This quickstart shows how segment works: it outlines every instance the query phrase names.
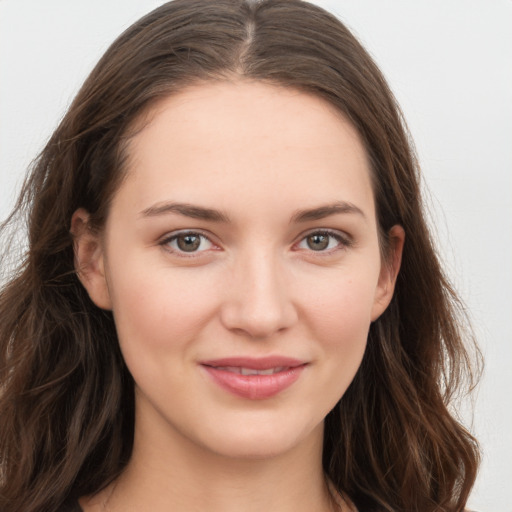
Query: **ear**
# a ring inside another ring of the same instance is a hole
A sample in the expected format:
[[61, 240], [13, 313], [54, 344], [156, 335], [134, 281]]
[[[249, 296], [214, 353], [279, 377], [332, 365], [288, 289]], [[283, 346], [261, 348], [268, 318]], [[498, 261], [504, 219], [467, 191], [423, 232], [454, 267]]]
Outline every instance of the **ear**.
[[106, 279], [105, 272], [104, 250], [98, 233], [91, 229], [90, 222], [90, 215], [85, 209], [81, 208], [74, 212], [71, 221], [71, 226], [70, 231], [74, 239], [74, 264], [76, 272], [81, 282], [87, 291], [91, 299], [98, 307], [108, 310], [112, 309], [111, 301]]
[[375, 322], [388, 306], [391, 301], [394, 292], [396, 281], [400, 268], [405, 237], [404, 229], [400, 225], [396, 225], [391, 228], [388, 235], [389, 239], [389, 245], [388, 252], [381, 264], [381, 269], [377, 286], [374, 303], [372, 311], [371, 320]]

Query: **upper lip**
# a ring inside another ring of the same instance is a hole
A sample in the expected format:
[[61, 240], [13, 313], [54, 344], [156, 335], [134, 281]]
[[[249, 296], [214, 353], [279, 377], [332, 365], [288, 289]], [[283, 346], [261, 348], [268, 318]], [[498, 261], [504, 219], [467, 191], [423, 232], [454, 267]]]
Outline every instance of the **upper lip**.
[[291, 368], [301, 366], [307, 363], [305, 361], [294, 358], [282, 356], [267, 356], [258, 358], [250, 357], [230, 357], [217, 359], [205, 360], [199, 363], [205, 366], [216, 367], [237, 367], [258, 370], [265, 370], [273, 368]]

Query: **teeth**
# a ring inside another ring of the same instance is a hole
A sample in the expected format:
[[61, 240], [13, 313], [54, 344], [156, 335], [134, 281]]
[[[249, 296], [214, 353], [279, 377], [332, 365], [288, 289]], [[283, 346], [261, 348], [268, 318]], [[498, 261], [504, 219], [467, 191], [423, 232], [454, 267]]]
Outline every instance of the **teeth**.
[[258, 371], [257, 372], [256, 374], [263, 375], [270, 375], [276, 373], [276, 371], [279, 369], [271, 368], [270, 369]]
[[245, 376], [258, 375], [271, 375], [283, 371], [286, 367], [279, 367], [271, 368], [263, 370], [258, 370], [250, 368], [238, 367], [217, 367], [218, 370], [228, 371], [233, 373], [237, 373]]
[[240, 368], [240, 373], [243, 375], [258, 375], [258, 371], [256, 370], [245, 368]]

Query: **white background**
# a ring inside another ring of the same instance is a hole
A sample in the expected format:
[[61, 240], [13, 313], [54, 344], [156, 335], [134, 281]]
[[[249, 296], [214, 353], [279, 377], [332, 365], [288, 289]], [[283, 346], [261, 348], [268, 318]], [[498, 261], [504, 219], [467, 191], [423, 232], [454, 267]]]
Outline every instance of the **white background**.
[[[335, 13], [355, 32], [385, 73], [405, 113], [419, 153], [442, 254], [449, 272], [469, 307], [486, 361], [485, 373], [477, 396], [473, 429], [481, 441], [483, 452], [483, 466], [469, 506], [481, 512], [512, 512], [512, 191], [512, 0], [326, 0], [317, 2]], [[0, 0], [0, 219], [6, 218], [25, 170], [51, 133], [86, 75], [107, 47], [120, 32], [139, 17], [163, 2], [151, 0]]]

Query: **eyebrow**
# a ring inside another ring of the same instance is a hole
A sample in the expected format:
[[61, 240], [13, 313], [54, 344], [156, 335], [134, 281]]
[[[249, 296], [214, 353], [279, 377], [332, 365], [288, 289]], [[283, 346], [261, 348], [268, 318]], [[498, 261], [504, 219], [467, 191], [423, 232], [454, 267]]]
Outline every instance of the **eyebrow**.
[[186, 203], [164, 202], [162, 203], [158, 203], [142, 211], [141, 214], [144, 217], [150, 217], [162, 215], [170, 213], [177, 213], [189, 217], [202, 220], [209, 221], [227, 223], [231, 222], [228, 215], [218, 210], [193, 205]]
[[311, 209], [298, 210], [292, 215], [290, 223], [297, 223], [322, 219], [335, 214], [356, 214], [361, 216], [366, 219], [364, 212], [358, 207], [350, 202], [342, 201], [338, 201], [331, 204], [326, 205]]
[[[201, 220], [223, 223], [231, 223], [229, 216], [225, 213], [219, 210], [193, 205], [188, 203], [170, 202], [161, 202], [154, 205], [141, 211], [140, 215], [144, 217], [151, 217], [163, 215], [171, 213], [176, 213], [188, 217]], [[344, 201], [337, 201], [337, 202], [315, 208], [299, 210], [295, 211], [290, 220], [290, 224], [322, 219], [335, 214], [356, 214], [366, 218], [364, 212], [354, 204]]]

